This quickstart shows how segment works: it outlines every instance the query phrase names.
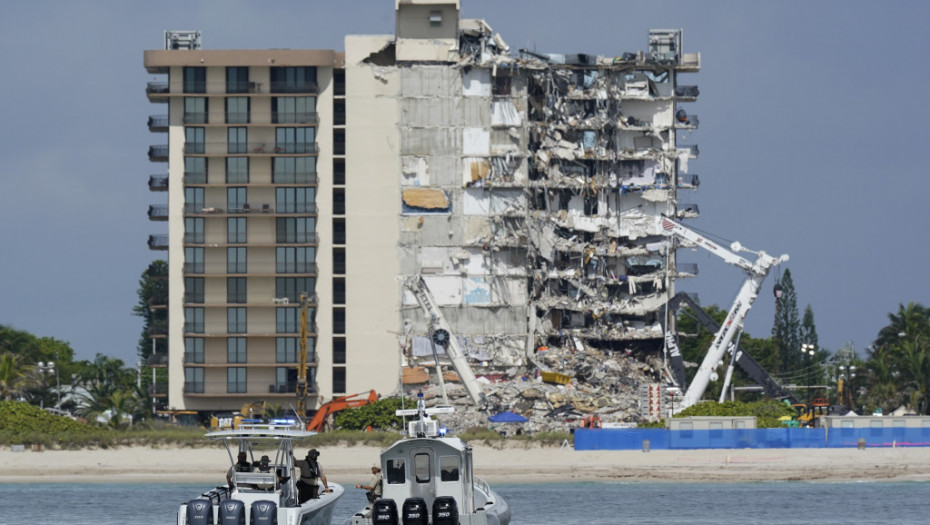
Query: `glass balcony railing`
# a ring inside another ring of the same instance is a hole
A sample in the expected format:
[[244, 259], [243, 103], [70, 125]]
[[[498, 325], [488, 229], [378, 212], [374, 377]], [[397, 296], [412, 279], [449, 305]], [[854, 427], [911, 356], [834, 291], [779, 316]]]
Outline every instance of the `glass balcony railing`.
[[158, 235], [150, 235], [148, 241], [148, 245], [150, 249], [155, 250], [167, 250], [169, 242], [167, 234], [160, 234]]

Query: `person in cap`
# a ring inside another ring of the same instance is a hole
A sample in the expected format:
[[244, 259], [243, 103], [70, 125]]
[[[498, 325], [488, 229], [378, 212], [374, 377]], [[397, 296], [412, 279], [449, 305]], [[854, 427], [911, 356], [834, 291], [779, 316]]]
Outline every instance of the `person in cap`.
[[300, 469], [300, 477], [297, 482], [298, 494], [298, 503], [302, 503], [310, 499], [314, 499], [319, 497], [319, 487], [318, 483], [322, 481], [325, 492], [332, 492], [318, 460], [320, 454], [318, 450], [310, 448], [304, 460], [294, 460], [294, 466]]
[[360, 489], [366, 489], [366, 495], [370, 504], [381, 498], [383, 481], [380, 465], [376, 463], [371, 466], [372, 477], [368, 485], [355, 484], [355, 488]]
[[270, 457], [264, 454], [260, 459], [257, 465], [257, 471], [260, 472], [267, 473], [271, 472]]
[[233, 489], [234, 485], [233, 479], [236, 472], [252, 472], [252, 464], [247, 461], [247, 453], [243, 451], [238, 453], [237, 462], [233, 464], [227, 472], [226, 479], [229, 487]]

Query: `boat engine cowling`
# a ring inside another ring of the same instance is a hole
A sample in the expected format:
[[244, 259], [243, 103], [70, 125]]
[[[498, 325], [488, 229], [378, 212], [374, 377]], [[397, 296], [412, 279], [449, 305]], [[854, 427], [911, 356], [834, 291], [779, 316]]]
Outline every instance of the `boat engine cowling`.
[[243, 501], [233, 500], [227, 500], [220, 503], [219, 508], [219, 525], [245, 525], [245, 507]]
[[195, 499], [188, 501], [187, 506], [186, 521], [187, 525], [214, 525], [213, 507], [210, 500], [206, 499]]
[[256, 501], [251, 504], [250, 519], [250, 525], [277, 525], [277, 505], [275, 502], [267, 500], [259, 500], [261, 501]]
[[371, 516], [373, 525], [398, 525], [398, 517], [396, 504], [394, 500], [390, 499], [381, 499], [374, 502]]
[[402, 510], [402, 521], [403, 525], [429, 525], [429, 517], [427, 504], [423, 498], [407, 498], [404, 502]]
[[432, 521], [433, 525], [459, 525], [459, 517], [457, 508], [457, 504], [454, 498], [450, 496], [440, 496], [435, 499], [432, 506]]

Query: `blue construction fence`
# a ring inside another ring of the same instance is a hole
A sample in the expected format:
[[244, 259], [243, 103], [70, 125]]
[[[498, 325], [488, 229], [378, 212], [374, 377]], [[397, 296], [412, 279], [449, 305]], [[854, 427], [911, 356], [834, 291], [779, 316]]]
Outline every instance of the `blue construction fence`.
[[574, 433], [574, 450], [636, 450], [649, 449], [653, 450], [714, 449], [817, 448], [878, 447], [930, 446], [930, 428], [889, 427], [885, 428], [781, 428], [747, 429], [683, 430], [649, 429], [576, 429]]

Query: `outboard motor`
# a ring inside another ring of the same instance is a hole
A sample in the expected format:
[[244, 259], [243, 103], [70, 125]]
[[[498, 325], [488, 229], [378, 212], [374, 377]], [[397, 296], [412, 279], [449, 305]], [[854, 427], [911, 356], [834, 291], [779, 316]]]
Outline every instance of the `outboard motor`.
[[394, 500], [390, 499], [382, 499], [375, 501], [372, 507], [372, 525], [398, 525], [398, 517], [396, 504]]
[[186, 520], [187, 525], [214, 525], [213, 507], [209, 499], [194, 499], [187, 502], [187, 516]]
[[251, 504], [250, 521], [250, 525], [277, 525], [277, 505], [275, 502], [267, 500], [259, 500], [261, 501], [256, 501]]
[[433, 503], [432, 510], [432, 520], [433, 525], [459, 525], [459, 516], [455, 499], [450, 496], [442, 496], [436, 498]]
[[427, 504], [423, 498], [407, 498], [403, 504], [402, 513], [402, 521], [403, 525], [429, 525], [429, 517]]
[[219, 504], [219, 518], [218, 520], [220, 525], [245, 525], [245, 509], [243, 501], [233, 500], [226, 500]]

